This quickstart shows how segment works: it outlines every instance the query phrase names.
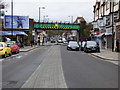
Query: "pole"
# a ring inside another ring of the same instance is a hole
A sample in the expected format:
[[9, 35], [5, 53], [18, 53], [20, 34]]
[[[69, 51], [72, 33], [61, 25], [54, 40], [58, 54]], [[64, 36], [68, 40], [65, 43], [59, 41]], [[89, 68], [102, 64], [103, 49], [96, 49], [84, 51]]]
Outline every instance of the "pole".
[[73, 16], [71, 16], [71, 23], [73, 23]]
[[11, 35], [13, 41], [13, 0], [11, 0]]
[[43, 22], [45, 22], [45, 16], [43, 16]]
[[112, 3], [113, 7], [112, 8], [112, 52], [114, 52], [114, 3]]
[[39, 24], [40, 22], [40, 6], [39, 8]]

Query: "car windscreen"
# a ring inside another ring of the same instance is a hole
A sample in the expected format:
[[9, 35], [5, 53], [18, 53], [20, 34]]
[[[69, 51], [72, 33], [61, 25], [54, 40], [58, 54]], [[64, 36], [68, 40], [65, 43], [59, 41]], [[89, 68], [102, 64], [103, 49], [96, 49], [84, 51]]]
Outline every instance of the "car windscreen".
[[10, 45], [14, 45], [14, 43], [12, 42], [8, 42], [5, 44]]
[[82, 46], [83, 48], [86, 42], [82, 42]]
[[76, 42], [70, 42], [69, 45], [74, 46], [78, 46], [78, 43]]
[[97, 44], [97, 43], [92, 41], [88, 41], [87, 44], [89, 46], [93, 45], [92, 46], [98, 45]]
[[1, 45], [0, 43], [0, 47], [3, 47], [2, 43]]

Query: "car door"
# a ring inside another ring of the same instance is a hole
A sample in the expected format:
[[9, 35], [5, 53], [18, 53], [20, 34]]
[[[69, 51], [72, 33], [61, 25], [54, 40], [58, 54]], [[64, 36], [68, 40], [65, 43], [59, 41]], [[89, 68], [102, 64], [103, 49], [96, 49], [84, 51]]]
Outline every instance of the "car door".
[[5, 44], [5, 46], [7, 54], [10, 54], [10, 46], [9, 48], [7, 44]]

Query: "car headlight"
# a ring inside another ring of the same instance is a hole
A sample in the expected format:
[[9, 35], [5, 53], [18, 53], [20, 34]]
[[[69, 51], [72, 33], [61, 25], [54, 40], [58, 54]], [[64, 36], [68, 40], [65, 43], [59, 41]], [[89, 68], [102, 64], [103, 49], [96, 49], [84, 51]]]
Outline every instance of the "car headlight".
[[70, 47], [70, 45], [67, 46]]

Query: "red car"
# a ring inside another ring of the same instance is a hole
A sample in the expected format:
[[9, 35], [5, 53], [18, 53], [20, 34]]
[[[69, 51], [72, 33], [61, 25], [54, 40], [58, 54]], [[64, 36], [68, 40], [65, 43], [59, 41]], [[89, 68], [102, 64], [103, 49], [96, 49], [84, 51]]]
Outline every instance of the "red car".
[[20, 48], [19, 47], [16, 43], [16, 41], [6, 41], [6, 44], [10, 46], [12, 51], [12, 53], [19, 53]]

